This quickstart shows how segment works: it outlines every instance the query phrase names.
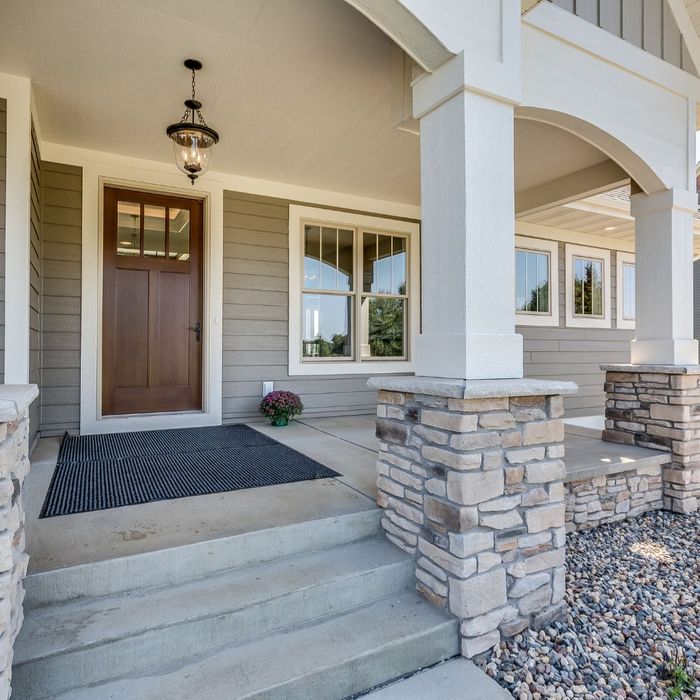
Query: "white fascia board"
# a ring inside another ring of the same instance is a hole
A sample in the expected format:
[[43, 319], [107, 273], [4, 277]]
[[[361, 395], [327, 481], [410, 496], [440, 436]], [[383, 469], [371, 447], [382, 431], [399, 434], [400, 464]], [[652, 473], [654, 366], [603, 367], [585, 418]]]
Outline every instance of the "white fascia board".
[[562, 40], [661, 87], [665, 90], [700, 101], [700, 79], [652, 54], [549, 2], [542, 2], [522, 17], [522, 22], [539, 30], [557, 37]]
[[685, 4], [682, 0], [666, 0], [669, 7], [684, 40], [689, 53], [696, 69], [696, 71], [700, 69], [700, 41]]

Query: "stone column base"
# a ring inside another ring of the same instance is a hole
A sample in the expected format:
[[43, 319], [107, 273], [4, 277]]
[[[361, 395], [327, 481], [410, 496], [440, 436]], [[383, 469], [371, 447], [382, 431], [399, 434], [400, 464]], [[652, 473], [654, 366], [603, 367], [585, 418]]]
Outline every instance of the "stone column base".
[[505, 637], [517, 634], [529, 626], [541, 627], [564, 612], [565, 558], [564, 449], [563, 394], [574, 394], [578, 388], [573, 383], [530, 380], [455, 380], [418, 377], [379, 377], [370, 379], [369, 385], [378, 389], [377, 433], [380, 443], [378, 459], [378, 504], [385, 510], [381, 522], [388, 538], [397, 546], [416, 557], [416, 587], [425, 599], [459, 617], [462, 655], [470, 657], [485, 651]]
[[634, 365], [603, 365], [606, 375], [606, 399], [604, 440], [668, 451], [671, 455], [671, 464], [663, 471], [663, 493], [664, 507], [675, 512], [688, 513], [697, 511], [700, 498], [700, 366]]

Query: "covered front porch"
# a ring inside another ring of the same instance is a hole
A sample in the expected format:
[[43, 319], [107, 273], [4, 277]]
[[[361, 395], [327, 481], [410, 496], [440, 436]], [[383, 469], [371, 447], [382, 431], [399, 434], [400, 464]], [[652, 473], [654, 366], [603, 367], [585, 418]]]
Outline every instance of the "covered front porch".
[[[31, 553], [29, 568], [31, 574], [214, 540], [311, 521], [338, 518], [377, 509], [376, 471], [378, 446], [373, 415], [321, 418], [299, 418], [283, 429], [256, 423], [251, 426], [337, 471], [338, 477], [143, 504], [44, 519], [38, 518], [56, 463], [61, 438], [43, 438], [38, 444], [32, 456], [32, 469], [26, 481], [27, 497], [27, 548]], [[589, 480], [602, 475], [635, 471], [668, 463], [669, 457], [665, 452], [601, 441], [599, 430], [580, 429], [580, 422], [574, 419], [567, 427], [565, 439], [567, 473], [566, 482]]]

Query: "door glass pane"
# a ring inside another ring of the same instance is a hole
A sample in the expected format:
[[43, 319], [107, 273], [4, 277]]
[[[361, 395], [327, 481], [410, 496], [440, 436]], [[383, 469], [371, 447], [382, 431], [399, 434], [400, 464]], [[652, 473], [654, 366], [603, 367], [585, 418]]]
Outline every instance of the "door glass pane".
[[351, 336], [352, 320], [352, 297], [348, 296], [317, 294], [303, 294], [303, 313], [302, 346], [304, 358], [323, 357], [339, 357], [350, 358], [352, 354], [352, 341]]
[[155, 257], [165, 257], [165, 207], [160, 207], [149, 205], [144, 205], [144, 256]]
[[321, 248], [321, 266], [320, 289], [329, 290], [337, 290], [337, 254], [338, 250], [337, 229], [326, 227], [322, 227]]
[[623, 263], [623, 318], [626, 320], [634, 320], [636, 311], [635, 274], [635, 264]]
[[320, 226], [305, 225], [304, 230], [304, 281], [303, 286], [307, 289], [318, 289], [320, 282]]
[[361, 314], [361, 355], [362, 359], [381, 358], [400, 358], [405, 356], [405, 309], [406, 301], [399, 298], [370, 297], [362, 299]]
[[117, 254], [125, 256], [140, 256], [140, 205], [136, 203], [124, 202], [119, 201], [117, 205], [117, 219], [118, 223], [117, 238]]
[[189, 209], [169, 208], [169, 256], [171, 259], [184, 260], [189, 260], [190, 244], [190, 214]]

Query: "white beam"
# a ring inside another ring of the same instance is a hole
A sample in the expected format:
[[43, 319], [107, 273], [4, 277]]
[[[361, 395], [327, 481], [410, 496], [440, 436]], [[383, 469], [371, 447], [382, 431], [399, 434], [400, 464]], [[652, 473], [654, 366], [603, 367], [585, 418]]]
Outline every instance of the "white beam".
[[629, 175], [619, 166], [610, 160], [583, 169], [565, 176], [515, 193], [515, 206], [516, 216], [523, 216], [598, 194], [626, 184], [629, 180]]
[[7, 111], [6, 196], [5, 289], [5, 367], [4, 378], [6, 384], [26, 384], [29, 380], [30, 228], [31, 166], [31, 88], [29, 79], [4, 74], [0, 74], [0, 97], [5, 98]]

